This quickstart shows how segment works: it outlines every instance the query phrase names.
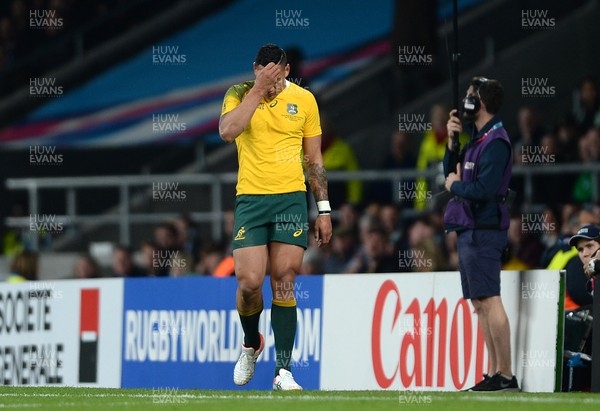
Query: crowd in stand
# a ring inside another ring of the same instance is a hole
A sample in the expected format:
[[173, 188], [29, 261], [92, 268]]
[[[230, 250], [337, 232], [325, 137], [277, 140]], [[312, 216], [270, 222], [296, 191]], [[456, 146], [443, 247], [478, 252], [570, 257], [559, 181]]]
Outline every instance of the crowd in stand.
[[[441, 210], [428, 207], [430, 201], [419, 202], [417, 198], [430, 199], [439, 188], [434, 178], [412, 186], [422, 192], [412, 196], [410, 201], [402, 201], [397, 189], [386, 183], [366, 183], [354, 182], [332, 185], [332, 202], [335, 206], [333, 240], [328, 247], [321, 249], [310, 239], [300, 274], [408, 272], [450, 270], [457, 270], [456, 240], [453, 234], [445, 235]], [[534, 179], [534, 200], [540, 206], [519, 202], [513, 207], [508, 245], [504, 261], [504, 269], [547, 268], [558, 251], [570, 248], [564, 241], [583, 224], [600, 224], [600, 204], [592, 202], [592, 175], [582, 167], [581, 174], [538, 177]], [[77, 278], [90, 278], [104, 276], [169, 276], [202, 275], [223, 277], [234, 274], [231, 247], [234, 212], [225, 211], [223, 243], [200, 237], [200, 229], [187, 215], [155, 226], [153, 237], [134, 248], [118, 245], [114, 246], [112, 267], [101, 268], [90, 255], [82, 256], [75, 266], [73, 276]], [[548, 127], [534, 107], [521, 107], [518, 111], [518, 130], [512, 131], [515, 165], [572, 163], [587, 164], [597, 162], [600, 157], [600, 96], [598, 82], [587, 76], [576, 91], [573, 106], [568, 115], [553, 127]], [[445, 131], [446, 109], [439, 104], [432, 108], [432, 129], [424, 134], [417, 157], [413, 155], [410, 144], [412, 136], [394, 131], [391, 138], [389, 156], [384, 163], [385, 167], [392, 170], [437, 167], [442, 158], [446, 141]], [[348, 145], [340, 138], [324, 130], [324, 159], [330, 158], [325, 151], [333, 146], [338, 154], [328, 169], [356, 169], [357, 160]], [[513, 177], [513, 186], [519, 190], [520, 179]], [[18, 272], [15, 265], [13, 274], [27, 275]], [[524, 147], [539, 147], [535, 151]], [[531, 157], [531, 153], [538, 153], [538, 157]], [[26, 258], [33, 258], [29, 252]]]

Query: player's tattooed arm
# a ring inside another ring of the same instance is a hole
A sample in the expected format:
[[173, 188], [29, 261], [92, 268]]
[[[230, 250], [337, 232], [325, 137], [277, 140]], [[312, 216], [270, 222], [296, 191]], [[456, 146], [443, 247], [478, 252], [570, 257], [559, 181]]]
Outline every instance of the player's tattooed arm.
[[326, 172], [323, 166], [323, 160], [321, 150], [321, 136], [315, 136], [317, 137], [305, 138], [303, 141], [304, 160], [308, 176], [308, 182], [316, 201], [324, 201], [328, 200], [328, 185]]
[[309, 184], [314, 195], [316, 201], [324, 201], [328, 200], [328, 184], [327, 179], [326, 172], [322, 164], [314, 163], [310, 163], [308, 166], [308, 178]]
[[[303, 139], [304, 159], [308, 175], [308, 181], [316, 201], [318, 203], [322, 201], [328, 202], [328, 185], [326, 173], [323, 164], [323, 160], [321, 150], [321, 136]], [[315, 221], [314, 237], [319, 248], [329, 243], [332, 236], [332, 228], [330, 210], [328, 212], [320, 213]]]

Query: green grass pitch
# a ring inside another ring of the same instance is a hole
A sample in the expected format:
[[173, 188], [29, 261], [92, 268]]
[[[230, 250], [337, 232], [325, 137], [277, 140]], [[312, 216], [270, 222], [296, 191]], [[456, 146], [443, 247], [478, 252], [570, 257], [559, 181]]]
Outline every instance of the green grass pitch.
[[567, 393], [545, 394], [523, 393], [453, 393], [402, 391], [313, 391], [291, 392], [241, 391], [221, 391], [158, 389], [114, 389], [55, 387], [1, 387], [0, 392], [0, 410], [22, 410], [26, 409], [47, 410], [178, 410], [226, 411], [243, 410], [280, 411], [311, 410], [343, 411], [388, 410], [406, 411], [411, 410], [429, 411], [440, 410], [475, 411], [516, 410], [539, 411], [568, 410], [600, 410], [600, 395], [589, 393]]

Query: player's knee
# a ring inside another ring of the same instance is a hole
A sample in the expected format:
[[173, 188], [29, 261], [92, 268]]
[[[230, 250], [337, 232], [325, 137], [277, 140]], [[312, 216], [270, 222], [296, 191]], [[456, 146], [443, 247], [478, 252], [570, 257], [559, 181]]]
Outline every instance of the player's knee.
[[256, 295], [260, 293], [262, 288], [262, 283], [259, 279], [253, 278], [247, 278], [243, 279], [238, 279], [238, 287], [242, 295], [242, 297], [247, 298]]

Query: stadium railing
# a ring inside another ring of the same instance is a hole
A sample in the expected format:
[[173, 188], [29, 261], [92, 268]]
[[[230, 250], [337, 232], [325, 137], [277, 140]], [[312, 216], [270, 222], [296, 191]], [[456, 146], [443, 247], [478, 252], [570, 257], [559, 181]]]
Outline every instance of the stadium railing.
[[[189, 213], [193, 220], [199, 223], [206, 223], [210, 225], [213, 238], [221, 238], [223, 226], [222, 222], [225, 208], [229, 204], [224, 204], [222, 193], [225, 185], [235, 185], [237, 178], [237, 172], [207, 174], [139, 175], [82, 177], [32, 178], [6, 179], [6, 185], [9, 190], [27, 190], [29, 217], [5, 217], [5, 226], [13, 228], [26, 228], [31, 226], [31, 218], [44, 213], [41, 207], [41, 189], [64, 190], [66, 204], [66, 214], [52, 216], [54, 221], [65, 226], [114, 225], [119, 226], [119, 243], [130, 244], [132, 224], [156, 224], [178, 216], [181, 212], [169, 212], [137, 213], [132, 210], [132, 204], [138, 204], [149, 198], [150, 188], [142, 194], [138, 193], [135, 197], [130, 194], [133, 187], [147, 187], [157, 183], [176, 181], [180, 184], [185, 185], [210, 187], [210, 211]], [[530, 207], [541, 207], [545, 204], [536, 204], [534, 196], [534, 177], [544, 177], [551, 185], [553, 175], [576, 175], [585, 172], [590, 173], [592, 181], [591, 199], [596, 204], [600, 198], [600, 164], [596, 163], [583, 166], [579, 163], [568, 164], [522, 165], [513, 167], [513, 176], [523, 178], [522, 202]], [[375, 182], [388, 181], [392, 185], [422, 177], [433, 178], [440, 176], [439, 170], [432, 169], [425, 172], [414, 170], [369, 170], [353, 172], [328, 172], [328, 179], [331, 183], [358, 180], [365, 182]], [[77, 214], [77, 189], [112, 188], [119, 190], [119, 205], [113, 212], [93, 215]], [[31, 247], [36, 251], [39, 246], [39, 236], [33, 236]], [[312, 216], [316, 215], [316, 209], [313, 202], [309, 202]], [[561, 186], [553, 189], [561, 190]]]

